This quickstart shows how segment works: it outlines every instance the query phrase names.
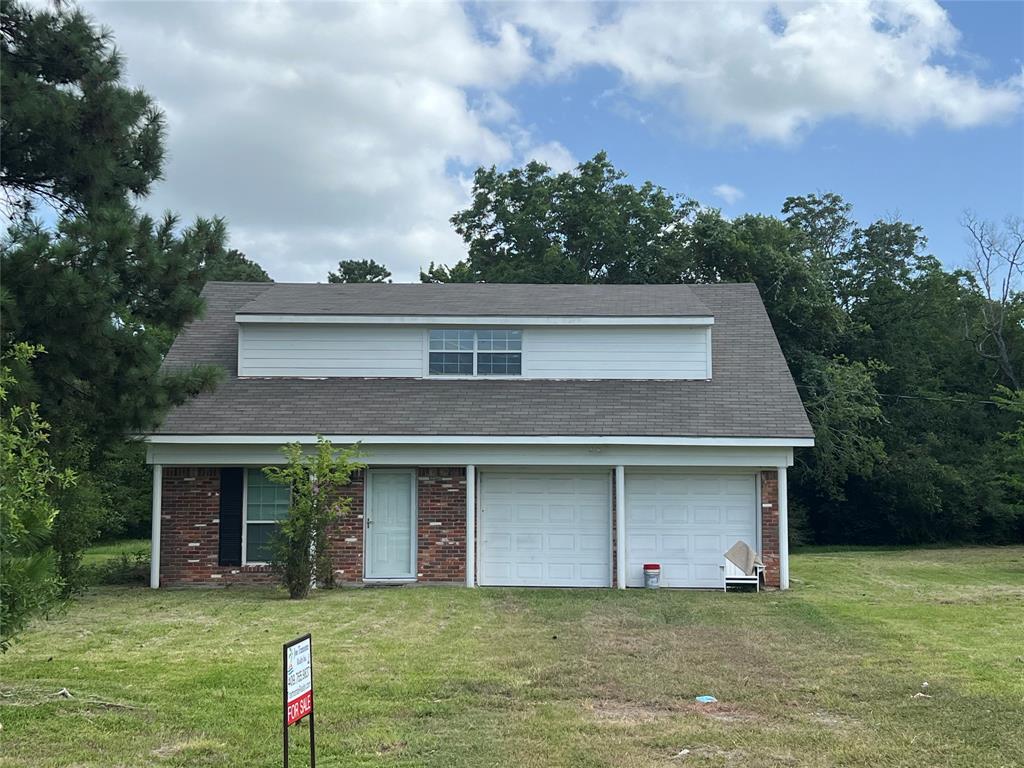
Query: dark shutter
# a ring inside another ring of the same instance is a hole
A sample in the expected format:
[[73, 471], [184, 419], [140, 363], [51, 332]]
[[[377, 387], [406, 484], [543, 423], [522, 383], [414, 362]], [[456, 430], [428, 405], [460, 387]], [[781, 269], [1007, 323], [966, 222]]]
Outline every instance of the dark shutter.
[[222, 468], [220, 474], [219, 535], [219, 554], [218, 561], [220, 566], [241, 566], [242, 560], [243, 490], [244, 474], [243, 468]]

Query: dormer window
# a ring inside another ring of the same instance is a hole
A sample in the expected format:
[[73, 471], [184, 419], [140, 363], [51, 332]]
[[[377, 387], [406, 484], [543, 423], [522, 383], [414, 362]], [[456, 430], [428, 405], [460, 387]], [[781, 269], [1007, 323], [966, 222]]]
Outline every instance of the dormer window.
[[429, 346], [429, 374], [433, 376], [520, 376], [522, 372], [522, 330], [503, 330], [436, 329], [430, 331]]

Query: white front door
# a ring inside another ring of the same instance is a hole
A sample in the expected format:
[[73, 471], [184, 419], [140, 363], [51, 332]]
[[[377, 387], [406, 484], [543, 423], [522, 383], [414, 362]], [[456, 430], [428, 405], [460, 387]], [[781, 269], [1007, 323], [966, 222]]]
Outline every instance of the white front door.
[[415, 474], [413, 470], [371, 469], [367, 474], [365, 521], [365, 577], [369, 579], [415, 579], [416, 530], [415, 509]]
[[720, 588], [723, 584], [724, 553], [738, 540], [743, 540], [753, 549], [757, 549], [756, 474], [743, 474], [627, 471], [625, 478], [626, 498], [627, 586], [643, 586], [643, 563], [660, 563], [662, 586]]
[[481, 472], [480, 547], [479, 583], [483, 585], [510, 586], [606, 587], [611, 584], [609, 474], [600, 472], [522, 472]]

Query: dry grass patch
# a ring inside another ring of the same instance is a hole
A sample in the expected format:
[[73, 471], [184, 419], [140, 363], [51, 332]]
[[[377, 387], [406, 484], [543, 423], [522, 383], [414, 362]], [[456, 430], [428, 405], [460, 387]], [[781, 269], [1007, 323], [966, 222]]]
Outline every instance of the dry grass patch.
[[[102, 589], [75, 604], [67, 614], [40, 624], [0, 660], [1, 766], [52, 768], [280, 766], [280, 643], [310, 630], [315, 638], [318, 760], [323, 766], [457, 768], [476, 766], [640, 768], [677, 765], [767, 767], [781, 766], [867, 768], [1012, 766], [1024, 751], [1024, 680], [1019, 631], [1024, 624], [1024, 548], [982, 550], [814, 553], [793, 558], [799, 587], [786, 595], [590, 590], [409, 589], [324, 591], [303, 602], [287, 601], [274, 590], [166, 591]], [[715, 695], [719, 704], [697, 704], [699, 694]], [[928, 679], [931, 698], [914, 698]], [[309, 734], [295, 733], [296, 756]], [[82, 698], [132, 707], [91, 706]], [[66, 687], [74, 699], [51, 698]]]

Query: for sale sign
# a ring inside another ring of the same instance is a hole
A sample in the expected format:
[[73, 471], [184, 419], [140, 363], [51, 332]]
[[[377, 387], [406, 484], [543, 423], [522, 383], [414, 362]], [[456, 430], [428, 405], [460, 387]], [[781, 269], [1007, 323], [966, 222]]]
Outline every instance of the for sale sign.
[[285, 645], [285, 723], [286, 727], [311, 714], [313, 710], [312, 679], [312, 658], [311, 637], [307, 635]]

